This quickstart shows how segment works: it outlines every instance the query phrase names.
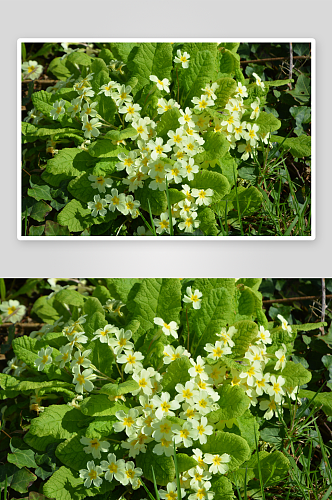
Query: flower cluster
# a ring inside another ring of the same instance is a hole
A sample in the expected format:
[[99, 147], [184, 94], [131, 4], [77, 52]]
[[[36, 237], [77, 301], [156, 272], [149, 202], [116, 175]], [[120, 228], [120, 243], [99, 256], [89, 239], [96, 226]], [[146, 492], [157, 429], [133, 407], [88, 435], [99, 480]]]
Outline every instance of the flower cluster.
[[23, 318], [26, 313], [26, 307], [20, 304], [20, 302], [16, 300], [11, 300], [7, 301], [3, 301], [0, 305], [1, 316], [3, 323], [8, 321], [14, 324], [18, 322]]

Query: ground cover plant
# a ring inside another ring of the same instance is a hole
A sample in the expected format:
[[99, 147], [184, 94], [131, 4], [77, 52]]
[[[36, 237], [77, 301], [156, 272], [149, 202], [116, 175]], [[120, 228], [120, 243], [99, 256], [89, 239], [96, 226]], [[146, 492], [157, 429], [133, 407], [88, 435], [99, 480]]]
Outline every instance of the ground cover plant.
[[[1, 280], [3, 326], [10, 324], [8, 342], [2, 346], [1, 352], [8, 352], [7, 364], [0, 375], [1, 396], [0, 485], [5, 498], [21, 498], [29, 492], [29, 498], [81, 499], [93, 496], [99, 499], [179, 498], [229, 500], [233, 498], [311, 498], [328, 500], [332, 491], [331, 440], [322, 438], [319, 424], [324, 414], [327, 429], [332, 412], [332, 392], [321, 387], [318, 394], [303, 388], [311, 381], [311, 372], [294, 358], [294, 343], [301, 332], [312, 332], [327, 325], [323, 322], [290, 324], [281, 314], [269, 322], [263, 309], [260, 279], [161, 279], [27, 280], [22, 289], [6, 291], [6, 282]], [[15, 325], [24, 325], [23, 317], [31, 317], [24, 335], [13, 335]], [[27, 296], [38, 290], [39, 297], [27, 300]], [[25, 296], [23, 303], [16, 299]]]
[[[306, 236], [311, 234], [310, 181], [310, 63], [300, 66], [295, 58], [289, 78], [274, 76], [261, 66], [247, 63], [249, 44], [231, 43], [210, 43], [114, 42], [87, 44], [22, 44], [23, 113], [22, 134], [22, 235], [29, 236], [145, 236], [220, 236], [239, 235]], [[310, 61], [310, 44], [296, 44], [294, 50], [307, 51], [306, 61]], [[289, 44], [273, 44], [265, 50], [284, 50]], [[51, 80], [42, 77], [46, 72]]]

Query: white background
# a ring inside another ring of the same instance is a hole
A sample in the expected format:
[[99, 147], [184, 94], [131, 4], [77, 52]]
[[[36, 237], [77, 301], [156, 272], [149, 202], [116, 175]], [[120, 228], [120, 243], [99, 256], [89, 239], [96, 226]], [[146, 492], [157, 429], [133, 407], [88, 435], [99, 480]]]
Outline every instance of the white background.
[[[105, 276], [123, 277], [190, 276], [250, 276], [291, 277], [331, 275], [331, 213], [330, 204], [332, 184], [331, 147], [332, 143], [331, 112], [331, 54], [330, 35], [331, 3], [323, 0], [309, 1], [294, 0], [280, 1], [190, 1], [172, 0], [162, 1], [58, 0], [54, 2], [46, 0], [13, 0], [2, 14], [0, 82], [1, 130], [0, 231], [0, 276], [8, 277], [51, 276], [57, 277], [82, 276], [98, 277]], [[46, 38], [57, 37], [104, 38], [127, 37], [228, 38], [316, 38], [317, 111], [316, 241], [248, 241], [226, 240], [169, 241], [165, 238], [146, 241], [85, 241], [18, 241], [16, 235], [16, 185], [17, 181], [16, 134], [16, 54], [17, 38]]]

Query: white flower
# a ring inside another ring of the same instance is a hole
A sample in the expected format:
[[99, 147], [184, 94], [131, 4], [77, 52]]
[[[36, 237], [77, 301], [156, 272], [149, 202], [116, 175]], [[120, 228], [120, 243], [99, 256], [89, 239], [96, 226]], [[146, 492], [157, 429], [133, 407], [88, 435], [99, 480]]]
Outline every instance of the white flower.
[[140, 361], [144, 359], [144, 357], [141, 352], [133, 352], [131, 349], [130, 351], [126, 351], [123, 355], [117, 357], [117, 362], [121, 364], [125, 363], [124, 373], [131, 373], [135, 370], [143, 369], [143, 365]]
[[192, 363], [192, 368], [189, 369], [188, 372], [191, 377], [194, 378], [198, 375], [202, 380], [206, 380], [208, 379], [208, 375], [204, 372], [205, 362], [201, 356], [197, 356], [196, 363], [191, 357], [190, 360], [191, 365]]
[[203, 205], [210, 205], [212, 201], [212, 195], [213, 197], [214, 192], [213, 190], [209, 188], [205, 190], [203, 189], [197, 189], [193, 188], [192, 190], [192, 194], [196, 199], [195, 203], [200, 206]]
[[132, 122], [132, 127], [136, 129], [137, 133], [138, 134], [134, 136], [133, 135], [132, 140], [134, 140], [138, 138], [142, 140], [147, 141], [149, 138], [148, 129], [146, 121], [144, 118], [139, 118], [138, 122], [137, 120]]
[[88, 202], [88, 207], [91, 211], [91, 216], [95, 217], [99, 215], [103, 216], [106, 215], [107, 211], [107, 202], [105, 199], [101, 199], [99, 194], [94, 196], [94, 201]]
[[249, 157], [253, 158], [253, 149], [250, 143], [251, 142], [246, 142], [246, 144], [240, 144], [238, 147], [238, 151], [239, 153], [243, 153], [241, 157], [242, 160], [246, 161]]
[[179, 105], [175, 100], [171, 99], [167, 102], [165, 99], [161, 98], [159, 99], [158, 100], [158, 105], [157, 103], [158, 109], [158, 114], [162, 114], [171, 109], [175, 107], [179, 108]]
[[174, 425], [173, 429], [173, 441], [178, 445], [182, 445], [187, 448], [192, 446], [194, 440], [196, 440], [198, 436], [198, 432], [195, 427], [193, 427], [191, 422], [187, 420], [182, 426]]
[[202, 89], [206, 95], [210, 98], [214, 100], [218, 98], [217, 97], [214, 92], [219, 88], [219, 86], [216, 82], [211, 85], [207, 84], [204, 89], [203, 87]]
[[85, 116], [89, 116], [94, 117], [97, 115], [97, 110], [94, 109], [97, 104], [99, 103], [95, 102], [90, 103], [86, 102], [83, 106], [83, 110], [82, 110], [80, 115], [83, 120], [84, 115]]
[[256, 380], [255, 383], [254, 389], [255, 389], [257, 396], [262, 396], [264, 392], [268, 393], [267, 389], [269, 386], [268, 387], [268, 383], [270, 380], [270, 375], [269, 373], [265, 373], [262, 378], [261, 380]]
[[74, 118], [79, 111], [80, 113], [81, 108], [81, 104], [82, 102], [80, 98], [79, 97], [77, 98], [72, 100], [71, 102], [71, 106], [69, 106], [68, 111], [68, 113], [71, 113], [71, 117]]
[[204, 458], [203, 457], [203, 452], [198, 448], [192, 449], [193, 453], [192, 457], [198, 462], [198, 466], [205, 471], [208, 470], [207, 463], [206, 463]]
[[139, 111], [142, 109], [140, 105], [135, 103], [129, 102], [127, 102], [124, 106], [120, 107], [118, 111], [122, 114], [126, 114], [125, 119], [126, 122], [131, 122], [134, 120], [138, 120], [140, 117]]
[[206, 107], [215, 105], [213, 99], [211, 99], [205, 94], [200, 97], [201, 98], [195, 97], [190, 101], [193, 102], [195, 104], [194, 109], [202, 110], [206, 109]]
[[166, 176], [167, 180], [172, 181], [175, 183], [179, 183], [183, 180], [181, 179], [186, 176], [186, 171], [182, 166], [180, 162], [176, 162], [172, 165], [166, 166], [165, 170], [166, 172]]
[[214, 345], [210, 343], [206, 344], [205, 348], [203, 349], [210, 353], [207, 357], [210, 358], [214, 359], [218, 359], [227, 354], [231, 354], [232, 352], [230, 348], [224, 345], [224, 342], [218, 341]]
[[166, 392], [162, 392], [160, 396], [156, 395], [155, 394], [151, 400], [157, 409], [155, 413], [156, 417], [160, 420], [164, 417], [165, 417], [169, 415], [175, 415], [175, 413], [171, 410], [175, 410], [179, 408], [180, 406], [179, 402], [175, 400], [174, 401], [170, 401], [170, 394]]
[[232, 336], [237, 332], [236, 328], [233, 326], [226, 331], [226, 328], [221, 328], [221, 329], [220, 333], [216, 333], [217, 336], [221, 337], [224, 343], [230, 347], [232, 347], [236, 344], [232, 341]]
[[112, 338], [108, 340], [108, 344], [112, 347], [115, 355], [118, 355], [122, 350], [127, 349], [131, 350], [134, 348], [134, 344], [128, 340], [132, 337], [132, 333], [130, 330], [124, 331], [124, 329], [120, 329], [120, 330], [117, 329], [116, 331], [111, 333], [115, 333], [115, 335], [116, 339]]
[[282, 324], [282, 329], [288, 332], [290, 337], [292, 336], [292, 327], [288, 323], [283, 316], [279, 314], [277, 317], [281, 322]]
[[43, 71], [43, 66], [38, 64], [37, 61], [30, 61], [32, 60], [22, 63], [21, 68], [23, 72], [23, 76], [28, 78], [32, 80], [39, 78], [39, 77]]
[[[264, 418], [268, 420], [270, 420], [273, 416], [274, 415], [278, 416], [278, 412], [276, 403], [274, 398], [269, 399], [271, 400], [264, 400], [260, 401], [260, 403], [259, 408], [263, 411], [265, 411]], [[281, 411], [281, 408], [279, 408], [279, 411]]]
[[164, 351], [163, 352], [164, 356], [163, 360], [164, 364], [170, 364], [171, 362], [184, 356], [190, 357], [189, 353], [184, 347], [180, 346], [178, 346], [175, 350], [173, 346], [169, 345], [164, 347]]
[[262, 88], [262, 90], [265, 86], [263, 82], [259, 76], [255, 73], [252, 73], [252, 76], [254, 76], [256, 80], [256, 85]]
[[285, 344], [283, 342], [282, 347], [282, 348], [276, 351], [275, 354], [278, 360], [274, 368], [275, 370], [279, 370], [279, 369], [283, 370], [285, 368], [286, 364], [286, 355], [287, 349]]
[[65, 364], [71, 360], [71, 353], [72, 349], [71, 346], [67, 345], [60, 347], [59, 351], [60, 351], [61, 354], [56, 357], [55, 360], [55, 361], [60, 363], [59, 366], [60, 368], [64, 368]]
[[253, 110], [250, 116], [250, 119], [257, 119], [259, 116], [260, 112], [259, 103], [260, 105], [260, 100], [258, 97], [257, 100], [252, 103], [251, 106], [251, 107]]
[[200, 309], [201, 307], [201, 300], [202, 294], [197, 288], [193, 293], [191, 287], [187, 287], [186, 291], [187, 295], [184, 295], [183, 300], [186, 303], [192, 303], [194, 309]]
[[247, 88], [239, 82], [238, 81], [236, 89], [236, 93], [235, 95], [236, 97], [239, 96], [243, 98], [246, 97], [248, 97]]
[[98, 129], [101, 125], [101, 124], [98, 119], [99, 118], [92, 118], [89, 123], [89, 120], [88, 115], [85, 114], [83, 117], [83, 123], [82, 130], [85, 130], [84, 137], [91, 140], [91, 136], [96, 137], [98, 137], [100, 133]]
[[118, 154], [118, 159], [121, 161], [115, 165], [118, 171], [120, 171], [124, 169], [126, 169], [127, 173], [129, 173], [129, 169], [134, 166], [136, 158], [137, 158], [137, 152], [135, 151], [131, 151], [127, 154], [123, 153]]
[[100, 466], [96, 466], [93, 461], [89, 461], [87, 464], [87, 469], [81, 469], [79, 472], [81, 478], [85, 479], [84, 484], [85, 487], [89, 488], [91, 486], [92, 482], [94, 486], [99, 487], [102, 483], [102, 478], [98, 477], [104, 472]]
[[132, 102], [133, 98], [131, 95], [129, 95], [132, 89], [131, 86], [122, 85], [118, 88], [116, 93], [112, 94], [112, 96], [116, 103], [118, 107], [122, 105], [124, 103]]
[[115, 432], [121, 432], [124, 430], [129, 437], [136, 433], [138, 427], [137, 427], [136, 423], [138, 414], [138, 410], [132, 407], [127, 414], [122, 410], [115, 413], [115, 415], [119, 422], [115, 422], [113, 425]]
[[22, 306], [19, 301], [15, 300], [11, 300], [7, 301], [3, 301], [0, 306], [0, 311], [2, 311], [2, 318], [4, 322], [8, 321], [12, 323], [14, 323], [18, 322], [22, 319], [26, 312], [26, 308], [23, 304]]
[[177, 56], [175, 56], [173, 61], [176, 63], [178, 63], [182, 64], [182, 68], [188, 68], [189, 66], [189, 62], [190, 56], [191, 55], [186, 52], [182, 52], [184, 53], [182, 54], [180, 49], [178, 49], [177, 52]]
[[182, 116], [178, 119], [179, 123], [182, 125], [183, 125], [187, 124], [189, 128], [193, 128], [195, 127], [195, 123], [192, 118], [192, 112], [189, 107], [186, 107], [185, 111], [181, 110], [182, 109], [179, 110]]
[[92, 87], [84, 87], [85, 83], [83, 81], [83, 86], [80, 88], [78, 88], [76, 89], [79, 95], [81, 100], [85, 99], [87, 97], [93, 97], [95, 93], [92, 89]]
[[139, 389], [131, 392], [134, 395], [138, 394], [141, 390], [145, 394], [149, 396], [152, 395], [152, 385], [150, 379], [150, 375], [148, 371], [144, 369], [138, 371], [134, 371], [132, 377], [138, 384], [139, 385]]
[[188, 181], [190, 181], [194, 179], [194, 174], [199, 172], [199, 167], [196, 165], [195, 164], [194, 159], [191, 157], [186, 160], [180, 160], [180, 163], [183, 169], [185, 169], [186, 173], [185, 176], [187, 177]]
[[100, 88], [100, 92], [99, 90], [98, 94], [102, 94], [102, 93], [106, 96], [111, 96], [111, 93], [118, 89], [120, 85], [120, 84], [111, 80], [108, 84], [102, 85]]
[[[165, 232], [169, 234], [170, 234], [170, 225], [169, 216], [168, 212], [165, 212], [160, 215], [160, 220], [158, 219], [153, 219], [153, 221], [156, 227], [156, 231], [158, 234], [162, 234]], [[175, 221], [172, 217], [172, 225], [174, 225]]]
[[38, 353], [38, 358], [34, 361], [34, 365], [37, 367], [38, 371], [42, 371], [44, 369], [45, 365], [51, 364], [52, 362], [52, 357], [53, 348], [51, 347], [47, 347], [46, 349], [42, 348]]
[[166, 438], [162, 438], [156, 445], [152, 450], [155, 454], [159, 455], [166, 454], [164, 455], [169, 456], [173, 455], [174, 445], [172, 440], [167, 440]]
[[111, 191], [111, 194], [106, 195], [105, 198], [106, 202], [109, 203], [109, 210], [113, 212], [117, 209], [120, 211], [120, 208], [122, 211], [125, 207], [125, 194], [123, 193], [118, 193], [118, 190], [113, 188]]
[[167, 336], [172, 335], [176, 340], [178, 337], [177, 331], [179, 327], [176, 322], [172, 321], [168, 324], [161, 318], [157, 317], [155, 318], [154, 319], [154, 323], [157, 325], [161, 326], [162, 328], [163, 333]]
[[71, 363], [71, 368], [82, 366], [84, 368], [88, 368], [91, 364], [91, 362], [87, 357], [91, 354], [92, 350], [90, 349], [85, 351], [82, 354], [80, 350], [79, 350], [75, 352], [73, 360]]
[[227, 453], [221, 454], [223, 455], [214, 454], [214, 455], [206, 453], [205, 456], [204, 461], [208, 464], [212, 464], [209, 468], [209, 472], [216, 474], [216, 473], [225, 474], [228, 470], [228, 465], [226, 465], [230, 462], [231, 458]]
[[151, 426], [153, 430], [152, 434], [152, 438], [156, 440], [157, 441], [161, 441], [164, 437], [164, 439], [171, 440], [172, 438], [174, 426], [167, 418], [162, 418], [161, 420], [157, 420], [153, 421]]
[[134, 200], [133, 196], [131, 195], [127, 195], [124, 201], [124, 205], [120, 205], [119, 207], [119, 211], [124, 215], [130, 214], [132, 217], [136, 217], [137, 211], [140, 205], [140, 203], [138, 200]]
[[158, 89], [166, 91], [168, 93], [170, 92], [169, 85], [170, 85], [170, 81], [166, 78], [165, 78], [162, 80], [160, 80], [157, 76], [153, 75], [149, 75], [151, 76], [149, 77], [151, 81], [156, 82], [157, 86]]
[[50, 112], [51, 117], [52, 115], [53, 120], [56, 119], [58, 119], [59, 116], [65, 113], [65, 101], [61, 99], [60, 101], [56, 101], [53, 105], [53, 107]]
[[213, 426], [209, 425], [207, 425], [208, 419], [204, 416], [203, 415], [199, 421], [194, 419], [192, 422], [193, 427], [197, 430], [197, 439], [199, 440], [200, 444], [205, 444], [207, 441], [207, 436], [213, 434]]
[[282, 396], [285, 394], [282, 388], [282, 387], [285, 383], [285, 379], [281, 376], [277, 376], [279, 377], [277, 378], [273, 375], [271, 375], [270, 379], [270, 383], [273, 385], [267, 387], [267, 393], [271, 396], [273, 396], [276, 402], [280, 403], [282, 400]]
[[124, 478], [121, 482], [121, 484], [126, 485], [130, 483], [132, 485], [133, 489], [137, 489], [140, 486], [141, 482], [139, 478], [143, 473], [142, 469], [140, 468], [135, 468], [135, 463], [131, 461], [127, 461], [125, 465]]
[[114, 453], [109, 453], [107, 457], [107, 461], [104, 460], [100, 463], [101, 467], [105, 472], [105, 479], [112, 482], [114, 476], [114, 478], [121, 483], [125, 478], [125, 461], [122, 459], [117, 460]]
[[256, 343], [261, 342], [264, 344], [272, 344], [272, 341], [270, 333], [268, 330], [265, 330], [264, 326], [261, 325], [259, 329], [258, 336], [259, 341]]
[[[178, 226], [180, 230], [184, 230], [184, 232], [187, 232], [192, 233], [195, 229], [199, 227], [201, 221], [195, 220], [197, 217], [197, 212], [189, 212], [188, 214], [184, 216], [182, 221], [178, 223]], [[194, 306], [194, 308], [200, 308], [195, 306]]]
[[106, 178], [102, 176], [98, 176], [90, 175], [89, 174], [88, 179], [91, 183], [91, 187], [94, 189], [99, 189], [97, 190], [101, 193], [105, 193], [106, 191], [106, 187], [111, 187], [114, 181], [110, 178]]
[[212, 478], [212, 476], [209, 472], [205, 471], [202, 467], [196, 466], [189, 470], [188, 471], [189, 476], [192, 477], [190, 484], [191, 487], [195, 487], [196, 489], [204, 484], [204, 483]]
[[249, 142], [251, 146], [255, 146], [258, 140], [257, 131], [259, 130], [259, 126], [255, 124], [247, 123], [247, 128], [248, 132], [245, 135], [245, 139]]
[[[206, 390], [201, 390], [196, 392], [193, 397], [194, 404], [194, 408], [202, 415], [205, 415], [209, 413], [212, 409], [213, 400], [209, 394]], [[220, 396], [218, 395], [217, 395], [219, 400]]]
[[95, 380], [96, 376], [95, 374], [94, 374], [92, 369], [87, 369], [80, 373], [80, 369], [79, 366], [75, 366], [73, 370], [74, 375], [73, 382], [75, 385], [76, 383], [75, 389], [77, 393], [83, 394], [83, 389], [84, 389], [89, 392], [93, 391], [94, 386], [91, 380]]
[[188, 496], [188, 500], [212, 500], [215, 494], [214, 492], [207, 491], [211, 488], [211, 484], [208, 480], [202, 484], [196, 484], [198, 485], [193, 484], [192, 489], [196, 492]]
[[254, 361], [246, 370], [240, 373], [239, 377], [242, 378], [246, 379], [246, 383], [250, 386], [252, 387], [254, 384], [256, 379], [261, 380], [263, 375], [262, 374], [261, 363], [260, 365], [259, 361]]
[[96, 438], [93, 439], [82, 436], [80, 440], [80, 444], [86, 445], [83, 449], [86, 454], [92, 453], [93, 458], [97, 459], [96, 458], [100, 459], [101, 457], [101, 452], [107, 452], [111, 444], [106, 441], [100, 441]]
[[183, 387], [183, 385], [178, 383], [175, 387], [175, 389], [178, 393], [180, 393], [175, 396], [175, 400], [179, 401], [180, 402], [184, 401], [190, 404], [194, 401], [192, 399], [194, 395], [197, 391], [194, 390], [194, 386], [193, 382], [189, 381], [187, 381]]
[[172, 150], [171, 146], [167, 143], [165, 144], [164, 145], [162, 137], [158, 137], [154, 140], [156, 141], [150, 140], [148, 143], [148, 147], [150, 148], [151, 152], [151, 159], [155, 161], [161, 157], [165, 157], [168, 155], [164, 154]]

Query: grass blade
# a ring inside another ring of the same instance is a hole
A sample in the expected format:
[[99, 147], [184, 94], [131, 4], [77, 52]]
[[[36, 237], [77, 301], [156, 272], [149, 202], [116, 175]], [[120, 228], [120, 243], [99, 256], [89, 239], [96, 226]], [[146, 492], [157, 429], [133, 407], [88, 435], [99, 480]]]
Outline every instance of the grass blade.
[[290, 236], [290, 234], [293, 229], [296, 225], [299, 219], [298, 215], [297, 214], [293, 221], [285, 232], [284, 235], [285, 236]]
[[157, 236], [155, 229], [155, 225], [153, 219], [153, 217], [150, 204], [149, 199], [147, 199], [149, 209], [150, 219], [151, 221], [152, 231], [155, 237], [156, 236]]
[[241, 233], [242, 236], [244, 236], [244, 233], [242, 223], [241, 214], [240, 210], [238, 194], [237, 189], [237, 185], [235, 173], [235, 169], [233, 166], [233, 174], [235, 187], [236, 199], [237, 207], [239, 222]]
[[262, 475], [260, 460], [258, 446], [256, 433], [254, 433], [255, 439], [256, 448], [257, 458], [257, 462], [259, 477], [260, 486], [261, 490], [261, 495], [263, 500], [265, 500], [264, 485]]
[[144, 483], [142, 480], [141, 483], [148, 495], [150, 499], [151, 500], [155, 500], [155, 499]]
[[330, 496], [330, 495], [332, 492], [332, 487], [331, 485], [325, 494], [321, 499], [322, 500], [329, 500]]
[[157, 485], [155, 477], [155, 475], [154, 471], [153, 466], [151, 466], [152, 470], [153, 479], [156, 496], [156, 499], [159, 500], [160, 500], [160, 498]]
[[148, 229], [149, 229], [152, 234], [154, 233], [153, 229], [152, 228], [143, 215], [140, 211], [138, 211], [140, 216], [141, 216]]
[[166, 180], [166, 192], [168, 208], [169, 219], [170, 229], [170, 236], [174, 236], [173, 225], [172, 211], [171, 209], [169, 193], [168, 184]]
[[180, 500], [182, 499], [181, 494], [181, 486], [179, 473], [178, 468], [177, 458], [176, 453], [176, 446], [174, 441], [173, 455], [175, 468], [175, 469], [177, 485], [177, 494], [178, 500]]
[[2, 301], [4, 301], [6, 296], [6, 288], [4, 278], [0, 278], [0, 296]]

